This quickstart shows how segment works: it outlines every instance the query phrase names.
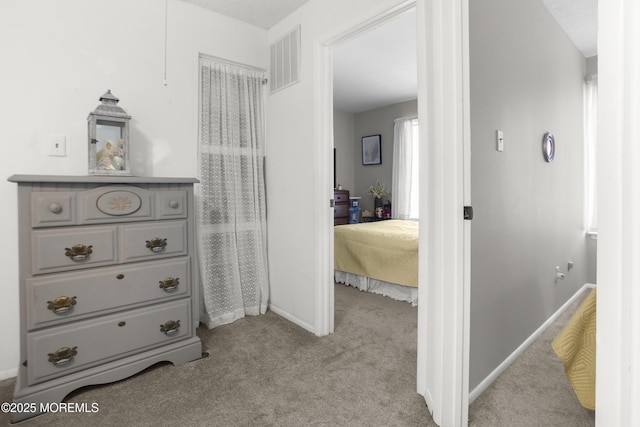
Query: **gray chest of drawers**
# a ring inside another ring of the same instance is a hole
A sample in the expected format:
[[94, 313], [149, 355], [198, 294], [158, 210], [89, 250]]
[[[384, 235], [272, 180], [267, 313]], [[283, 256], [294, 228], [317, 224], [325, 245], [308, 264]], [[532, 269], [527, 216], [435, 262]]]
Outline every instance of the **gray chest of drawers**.
[[61, 402], [68, 393], [83, 386], [110, 382], [126, 378], [155, 363], [165, 361], [179, 364], [201, 358], [201, 343], [195, 332], [198, 322], [198, 276], [194, 237], [193, 200], [193, 178], [175, 178], [42, 176], [15, 175], [8, 179], [18, 184], [20, 263], [20, 364], [13, 402], [26, 411], [14, 413], [13, 422], [36, 415], [49, 404]]

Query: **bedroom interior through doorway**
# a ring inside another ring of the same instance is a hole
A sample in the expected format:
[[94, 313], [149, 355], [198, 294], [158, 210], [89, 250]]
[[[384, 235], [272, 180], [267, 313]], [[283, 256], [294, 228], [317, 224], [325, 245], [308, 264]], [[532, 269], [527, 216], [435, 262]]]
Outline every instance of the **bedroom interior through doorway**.
[[[330, 51], [332, 68], [333, 68], [333, 56], [336, 50], [349, 47], [350, 43], [360, 42], [372, 31], [384, 27], [393, 21], [401, 17], [409, 20], [413, 19], [413, 29], [415, 32], [416, 20], [415, 4], [405, 3], [404, 7], [398, 9], [380, 17], [373, 24], [365, 25], [361, 28], [355, 28], [348, 32], [338, 41], [331, 45]], [[338, 150], [329, 175], [334, 178], [334, 187], [341, 182], [340, 173], [336, 173], [336, 167], [342, 172], [345, 168], [340, 168], [341, 162], [340, 150]], [[349, 113], [354, 115], [367, 111], [411, 100], [411, 97], [416, 100], [416, 109], [415, 114], [417, 117], [417, 86], [415, 92], [406, 98], [391, 102], [385, 105], [380, 104], [368, 109], [353, 112], [349, 111]], [[353, 161], [354, 168], [359, 163], [360, 157], [359, 135], [354, 134], [351, 142], [353, 151], [353, 157], [344, 160]], [[355, 196], [368, 197], [361, 184], [357, 189], [348, 188], [351, 192], [350, 196]], [[383, 61], [384, 54], [378, 45], [372, 45], [377, 50], [376, 55], [376, 61]], [[384, 142], [390, 149], [393, 144], [392, 138], [387, 138]], [[333, 254], [333, 228], [331, 228], [331, 254]], [[384, 161], [388, 165], [392, 164], [391, 158], [387, 155]], [[333, 121], [332, 120], [331, 134], [332, 140], [334, 136]], [[332, 266], [331, 271], [331, 275], [333, 278], [333, 262], [331, 262]], [[389, 125], [393, 130], [393, 118]], [[387, 80], [392, 86], [394, 80]], [[410, 72], [417, 74], [417, 69]], [[370, 97], [370, 92], [364, 95]], [[331, 292], [331, 299], [333, 300], [333, 292]], [[336, 145], [334, 140], [334, 154]], [[379, 166], [367, 166], [370, 168]], [[333, 309], [331, 315], [334, 316]], [[332, 73], [333, 79], [336, 78]], [[389, 134], [393, 135], [392, 130]], [[356, 128], [354, 124], [354, 132]], [[337, 182], [335, 178], [337, 174]]]

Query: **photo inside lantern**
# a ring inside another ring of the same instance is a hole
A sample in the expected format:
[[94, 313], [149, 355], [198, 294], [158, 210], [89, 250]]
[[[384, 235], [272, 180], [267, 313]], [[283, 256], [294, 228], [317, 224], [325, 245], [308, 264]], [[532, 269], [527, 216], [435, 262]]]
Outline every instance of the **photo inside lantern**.
[[126, 170], [126, 151], [124, 135], [124, 124], [122, 123], [99, 120], [96, 123], [96, 148], [95, 153], [96, 159], [96, 169], [104, 171], [121, 171]]

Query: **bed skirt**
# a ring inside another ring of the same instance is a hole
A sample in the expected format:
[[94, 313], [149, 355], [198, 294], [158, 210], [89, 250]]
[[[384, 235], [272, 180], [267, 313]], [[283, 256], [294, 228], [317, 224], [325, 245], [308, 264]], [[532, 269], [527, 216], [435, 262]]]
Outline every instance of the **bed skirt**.
[[334, 270], [334, 276], [335, 282], [351, 286], [361, 290], [385, 296], [397, 300], [411, 303], [414, 307], [418, 305], [418, 288], [396, 284], [359, 275], [338, 270]]

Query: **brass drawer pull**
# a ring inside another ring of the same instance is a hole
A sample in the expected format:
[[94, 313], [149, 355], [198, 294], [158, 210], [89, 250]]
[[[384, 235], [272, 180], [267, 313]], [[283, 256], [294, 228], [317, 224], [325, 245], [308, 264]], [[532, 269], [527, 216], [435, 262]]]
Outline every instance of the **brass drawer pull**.
[[61, 296], [56, 298], [52, 301], [47, 301], [47, 309], [51, 310], [54, 314], [59, 315], [63, 315], [68, 313], [72, 310], [74, 305], [76, 305], [77, 301], [77, 296], [69, 297], [65, 296]]
[[160, 331], [164, 333], [168, 336], [175, 334], [178, 330], [180, 326], [180, 320], [175, 321], [171, 320], [160, 326]]
[[167, 238], [163, 239], [158, 237], [156, 237], [146, 241], [146, 247], [150, 249], [153, 252], [159, 252], [163, 250], [167, 245]]
[[70, 348], [68, 347], [62, 347], [53, 353], [49, 353], [48, 361], [55, 366], [60, 367], [72, 362], [77, 354], [77, 347]]
[[92, 254], [92, 245], [87, 246], [83, 244], [77, 244], [69, 248], [65, 248], [65, 256], [69, 257], [72, 261], [82, 261], [89, 257], [90, 254]]
[[177, 278], [168, 277], [163, 280], [159, 282], [159, 287], [165, 291], [166, 292], [170, 292], [175, 291], [178, 287], [180, 283], [178, 278]]

